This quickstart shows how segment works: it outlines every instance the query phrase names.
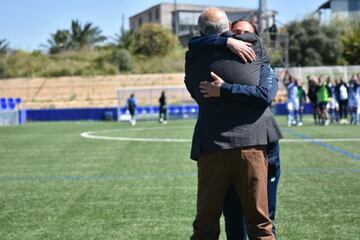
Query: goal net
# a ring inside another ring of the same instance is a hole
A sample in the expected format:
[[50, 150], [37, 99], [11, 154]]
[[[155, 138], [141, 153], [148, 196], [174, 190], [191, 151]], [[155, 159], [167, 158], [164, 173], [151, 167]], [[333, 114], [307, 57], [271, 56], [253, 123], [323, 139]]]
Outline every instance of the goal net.
[[0, 126], [9, 125], [19, 125], [19, 111], [17, 110], [0, 110]]
[[136, 118], [144, 120], [157, 119], [159, 114], [159, 99], [163, 90], [165, 93], [167, 105], [168, 116], [171, 120], [171, 118], [188, 118], [196, 116], [198, 111], [198, 108], [195, 102], [191, 97], [187, 90], [184, 86], [157, 86], [153, 87], [144, 87], [122, 88], [117, 89], [117, 109], [118, 121], [125, 121], [130, 119], [130, 115], [126, 108], [127, 100], [131, 94], [134, 94], [137, 104], [136, 114]]

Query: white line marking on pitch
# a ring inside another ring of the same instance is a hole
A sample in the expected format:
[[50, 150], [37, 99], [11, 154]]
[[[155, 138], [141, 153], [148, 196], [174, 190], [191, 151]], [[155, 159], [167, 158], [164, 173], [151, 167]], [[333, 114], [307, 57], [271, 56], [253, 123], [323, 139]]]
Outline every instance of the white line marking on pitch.
[[85, 138], [96, 139], [105, 140], [124, 141], [129, 141], [148, 142], [191, 142], [191, 140], [189, 139], [178, 139], [160, 138], [139, 138], [121, 137], [117, 137], [101, 136], [97, 136], [91, 135], [95, 133], [93, 132], [83, 132], [85, 133], [81, 133], [81, 136]]
[[[132, 131], [155, 130], [162, 130], [185, 129], [189, 129], [189, 127], [178, 127], [172, 128], [158, 127], [153, 128], [147, 128], [125, 129], [115, 129], [111, 130], [111, 129], [106, 130], [94, 131], [85, 132], [81, 133], [81, 137], [92, 139], [106, 140], [119, 141], [125, 141], [148, 142], [161, 142], [178, 143], [191, 142], [191, 139], [159, 138], [145, 138], [123, 137], [116, 137], [104, 136], [94, 135], [97, 133], [111, 132], [118, 131]], [[281, 139], [280, 142], [287, 143], [293, 143], [312, 142], [316, 141], [321, 142], [359, 142], [360, 138], [326, 138], [322, 139]]]
[[279, 141], [282, 142], [312, 142], [316, 141], [323, 142], [356, 142], [360, 141], [360, 138], [326, 138], [322, 139], [283, 139]]

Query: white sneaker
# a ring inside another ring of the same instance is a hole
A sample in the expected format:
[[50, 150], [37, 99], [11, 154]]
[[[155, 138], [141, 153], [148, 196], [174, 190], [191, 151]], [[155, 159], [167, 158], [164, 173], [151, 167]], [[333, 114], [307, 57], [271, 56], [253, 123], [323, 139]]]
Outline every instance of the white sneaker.
[[327, 119], [324, 124], [326, 126], [328, 126], [330, 124], [330, 120]]
[[303, 124], [304, 123], [300, 122], [296, 125], [299, 126], [303, 126]]
[[291, 127], [292, 125], [292, 120], [290, 119], [288, 119], [287, 122], [288, 127]]

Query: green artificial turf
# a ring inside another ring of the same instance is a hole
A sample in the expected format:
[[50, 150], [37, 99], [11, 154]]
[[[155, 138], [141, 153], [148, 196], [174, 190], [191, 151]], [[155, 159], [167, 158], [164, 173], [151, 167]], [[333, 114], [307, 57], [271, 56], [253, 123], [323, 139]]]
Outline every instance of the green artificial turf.
[[[23, 126], [13, 127], [0, 127], [0, 239], [87, 239], [138, 239], [169, 240], [189, 239], [192, 232], [192, 222], [195, 215], [196, 197], [196, 163], [189, 159], [192, 132], [195, 121], [191, 120], [171, 121], [166, 125], [161, 125], [155, 122], [139, 122], [135, 128], [125, 123], [89, 122], [29, 123]], [[281, 154], [282, 174], [279, 187], [277, 219], [276, 224], [280, 240], [360, 239], [360, 142], [325, 142], [324, 146], [316, 142], [285, 142], [281, 142]], [[344, 126], [336, 125], [325, 127], [315, 126], [309, 121], [302, 127], [285, 127], [286, 119], [282, 117], [278, 118], [284, 132], [285, 139], [346, 138], [360, 138], [360, 126]], [[183, 139], [185, 142], [138, 142], [82, 138], [79, 134], [89, 131], [96, 136], [140, 138], [158, 138]], [[226, 239], [223, 231], [220, 239]]]

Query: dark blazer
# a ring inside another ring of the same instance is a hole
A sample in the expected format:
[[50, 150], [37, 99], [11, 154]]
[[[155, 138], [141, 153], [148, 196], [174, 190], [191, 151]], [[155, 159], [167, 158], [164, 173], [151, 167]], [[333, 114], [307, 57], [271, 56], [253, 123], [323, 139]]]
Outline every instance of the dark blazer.
[[[259, 85], [254, 86], [248, 85], [237, 84], [223, 83], [221, 87], [221, 98], [230, 98], [236, 101], [254, 105], [257, 106], [262, 105], [269, 106], [272, 102], [276, 95], [279, 87], [277, 78], [274, 71], [269, 64], [265, 63], [261, 65], [260, 76], [260, 80]], [[189, 40], [188, 47], [193, 53], [198, 52], [207, 51], [213, 49], [226, 49], [228, 37], [221, 36], [216, 34], [204, 36], [197, 36], [193, 37]], [[254, 42], [258, 39], [253, 38]]]
[[260, 74], [260, 68], [263, 63], [269, 62], [265, 52], [255, 34], [247, 33], [240, 36], [234, 36], [231, 32], [227, 32], [221, 35], [235, 37], [253, 43], [253, 48], [257, 56], [256, 60], [251, 63], [243, 63], [237, 56], [226, 49], [217, 50], [195, 51], [190, 50], [186, 53], [185, 78], [185, 83], [188, 90], [199, 106], [199, 115], [194, 131], [191, 158], [195, 160], [199, 158], [200, 154], [207, 154], [222, 150], [249, 146], [262, 145], [266, 145], [271, 142], [278, 141], [281, 137], [281, 132], [269, 108], [265, 107], [255, 107], [245, 103], [240, 103], [232, 100], [220, 98], [204, 98], [200, 92], [199, 87], [199, 82], [211, 79], [210, 72], [212, 71], [221, 76], [224, 81], [230, 83], [236, 83], [250, 85], [254, 86], [259, 84]]

